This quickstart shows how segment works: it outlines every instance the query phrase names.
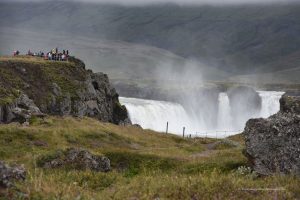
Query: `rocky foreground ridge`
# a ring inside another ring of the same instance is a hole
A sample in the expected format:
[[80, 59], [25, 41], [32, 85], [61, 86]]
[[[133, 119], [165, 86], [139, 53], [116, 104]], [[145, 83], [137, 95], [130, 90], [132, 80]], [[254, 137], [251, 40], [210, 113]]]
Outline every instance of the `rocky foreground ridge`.
[[280, 111], [276, 114], [266, 119], [261, 118], [257, 119], [251, 119], [247, 122], [246, 127], [244, 132], [246, 145], [246, 153], [254, 169], [258, 174], [265, 175], [270, 175], [275, 173], [300, 175], [300, 96], [285, 94], [280, 100]]
[[0, 123], [7, 123], [15, 121], [22, 122], [27, 122], [33, 117], [41, 117], [46, 114], [66, 116], [67, 115], [82, 117], [83, 116], [93, 117], [105, 122], [109, 122], [117, 124], [126, 124], [130, 123], [126, 108], [119, 103], [118, 95], [115, 89], [111, 87], [109, 80], [107, 75], [102, 73], [94, 73], [90, 70], [86, 70], [83, 62], [72, 57], [68, 62], [57, 62], [45, 61], [41, 58], [21, 56], [19, 57], [0, 57]]

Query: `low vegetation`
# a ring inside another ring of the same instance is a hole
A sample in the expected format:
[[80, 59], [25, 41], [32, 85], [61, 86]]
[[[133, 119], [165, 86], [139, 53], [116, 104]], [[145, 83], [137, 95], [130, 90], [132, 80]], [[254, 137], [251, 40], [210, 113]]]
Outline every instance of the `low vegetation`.
[[[25, 181], [16, 183], [16, 188], [0, 191], [0, 200], [9, 198], [16, 199], [295, 199], [300, 197], [300, 181], [297, 177], [285, 176], [259, 177], [248, 168], [246, 159], [242, 153], [244, 147], [242, 135], [238, 135], [221, 140], [200, 138], [194, 139], [185, 139], [169, 134], [157, 133], [149, 130], [145, 130], [135, 127], [123, 127], [101, 122], [88, 118], [79, 119], [71, 118], [48, 117], [43, 120], [37, 119], [31, 120], [30, 126], [23, 126], [19, 124], [0, 125], [0, 159], [10, 164], [24, 164], [27, 171], [27, 177]], [[87, 171], [78, 171], [70, 169], [44, 169], [38, 166], [40, 162], [51, 158], [56, 152], [70, 147], [76, 147], [85, 149], [95, 154], [107, 156], [111, 161], [112, 171], [107, 173]]]
[[36, 97], [35, 102], [39, 105], [45, 104], [49, 100], [50, 96], [49, 91], [52, 91], [53, 83], [55, 83], [61, 88], [61, 92], [70, 94], [70, 98], [77, 98], [77, 92], [82, 86], [78, 83], [86, 78], [86, 72], [83, 68], [75, 67], [75, 62], [57, 62], [45, 60], [43, 58], [30, 56], [17, 56], [13, 57], [9, 56], [0, 56], [0, 71], [1, 75], [0, 80], [0, 105], [8, 104], [14, 101], [19, 96], [19, 92], [23, 91], [31, 97]]

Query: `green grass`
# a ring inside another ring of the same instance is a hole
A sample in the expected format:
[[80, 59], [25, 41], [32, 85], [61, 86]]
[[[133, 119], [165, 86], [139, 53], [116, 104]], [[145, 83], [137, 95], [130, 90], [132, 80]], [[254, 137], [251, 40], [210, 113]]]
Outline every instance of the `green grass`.
[[[23, 182], [16, 182], [17, 188], [13, 188], [6, 191], [0, 191], [0, 199], [5, 199], [12, 196], [16, 199], [153, 199], [157, 198], [164, 199], [274, 199], [275, 194], [280, 199], [294, 199], [300, 196], [300, 179], [292, 176], [274, 176], [262, 178], [240, 173], [238, 169], [242, 166], [247, 166], [247, 160], [241, 152], [244, 147], [242, 135], [233, 136], [225, 140], [237, 143], [241, 146], [207, 149], [207, 145], [222, 141], [214, 139], [184, 139], [180, 137], [131, 127], [123, 127], [101, 122], [88, 118], [79, 119], [73, 118], [48, 117], [44, 120], [34, 119], [29, 127], [24, 127], [18, 124], [0, 125], [0, 159], [10, 163], [24, 164], [27, 170], [27, 179]], [[70, 147], [77, 147], [89, 150], [94, 154], [107, 156], [111, 161], [112, 171], [108, 173], [100, 173], [89, 171], [78, 171], [69, 168], [51, 169], [40, 168], [42, 162], [49, 160], [59, 152]], [[263, 191], [251, 192], [242, 190], [248, 188], [284, 188], [278, 192]], [[41, 141], [46, 142], [47, 146], [35, 146], [34, 141]], [[207, 155], [202, 155], [209, 151]]]
[[13, 57], [7, 56], [1, 56], [0, 59], [0, 105], [4, 105], [13, 102], [20, 92], [21, 90], [34, 99], [35, 103], [39, 105], [45, 105], [51, 98], [51, 92], [53, 87], [53, 83], [56, 83], [61, 89], [61, 98], [57, 97], [57, 102], [65, 98], [62, 97], [69, 96], [74, 101], [78, 96], [78, 91], [80, 91], [83, 86], [80, 82], [85, 80], [87, 73], [83, 68], [77, 67], [74, 62], [56, 62], [45, 60], [39, 57], [25, 56], [17, 56]]

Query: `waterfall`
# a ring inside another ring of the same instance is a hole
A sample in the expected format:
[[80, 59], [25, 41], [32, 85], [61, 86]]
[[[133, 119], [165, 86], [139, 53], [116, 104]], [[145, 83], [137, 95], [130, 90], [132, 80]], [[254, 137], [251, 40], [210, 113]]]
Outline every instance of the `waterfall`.
[[262, 100], [262, 107], [260, 115], [260, 117], [266, 118], [276, 113], [280, 110], [280, 106], [279, 101], [281, 97], [284, 93], [284, 92], [266, 91], [258, 91], [259, 94]]
[[119, 99], [122, 104], [126, 106], [132, 123], [141, 125], [144, 129], [150, 129], [163, 132], [166, 130], [166, 125], [168, 121], [169, 125], [169, 132], [181, 134], [184, 127], [191, 132], [199, 129], [197, 121], [195, 118], [189, 116], [185, 109], [180, 104], [169, 102], [163, 101], [147, 100], [143, 99], [129, 98], [120, 97]]
[[231, 130], [232, 126], [232, 120], [230, 110], [230, 105], [229, 98], [227, 94], [228, 93], [221, 93], [219, 94], [218, 103], [219, 101], [218, 110], [219, 110], [218, 117], [218, 121], [217, 125], [219, 130]]
[[[220, 93], [218, 100], [218, 109], [217, 126], [212, 130], [207, 130], [205, 121], [200, 120], [194, 113], [190, 113], [180, 104], [171, 102], [141, 99], [120, 97], [120, 102], [127, 107], [130, 119], [135, 124], [140, 124], [143, 128], [163, 132], [166, 130], [166, 123], [169, 122], [169, 132], [181, 135], [184, 126], [187, 134], [202, 136], [205, 134], [211, 137], [216, 137], [217, 133], [219, 138], [238, 133], [243, 128], [234, 126], [234, 115], [232, 117], [229, 99], [227, 93]], [[260, 111], [249, 118], [263, 117], [265, 118], [278, 112], [280, 108], [279, 100], [283, 94], [283, 92], [269, 91], [257, 91], [262, 100], [262, 106]], [[243, 127], [247, 121], [241, 121]]]

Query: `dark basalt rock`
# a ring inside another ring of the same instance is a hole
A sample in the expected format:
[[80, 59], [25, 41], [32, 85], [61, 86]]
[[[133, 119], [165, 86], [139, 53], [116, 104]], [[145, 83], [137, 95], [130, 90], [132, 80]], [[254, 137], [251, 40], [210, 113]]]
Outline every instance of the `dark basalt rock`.
[[102, 73], [93, 73], [90, 71], [86, 71], [87, 73], [85, 81], [77, 84], [81, 85], [82, 89], [78, 89], [76, 98], [71, 98], [70, 94], [66, 93], [64, 95], [61, 91], [63, 90], [55, 83], [53, 83], [52, 98], [50, 105], [48, 108], [48, 112], [55, 114], [63, 115], [71, 115], [75, 116], [80, 117], [86, 116], [96, 118], [100, 120], [105, 122], [109, 122], [117, 124], [131, 124], [128, 116], [127, 111], [125, 106], [121, 106], [119, 102], [119, 96], [115, 90], [111, 86], [107, 75]]
[[280, 110], [283, 112], [287, 113], [291, 113], [300, 114], [300, 93], [299, 96], [292, 96], [290, 93], [289, 95], [285, 95], [283, 99], [282, 97], [280, 100]]
[[22, 123], [27, 122], [28, 122], [31, 117], [35, 116], [39, 117], [43, 117], [45, 116], [35, 104], [27, 95], [22, 93], [12, 104], [4, 105], [5, 106], [0, 106], [0, 122], [8, 123], [10, 122], [17, 121]]
[[299, 110], [300, 106], [300, 97], [284, 95], [280, 100], [280, 111], [276, 114], [266, 119], [250, 119], [247, 123], [244, 131], [246, 146], [246, 154], [255, 171], [259, 174], [264, 175], [270, 175], [275, 173], [300, 175], [300, 114]]
[[0, 161], [0, 188], [6, 188], [11, 187], [15, 184], [12, 183], [16, 180], [25, 180], [26, 176], [26, 172], [24, 168], [21, 166], [10, 166], [6, 165], [3, 161]]
[[[96, 118], [102, 121], [125, 125], [131, 124], [127, 112], [126, 108], [119, 103], [119, 96], [115, 90], [111, 86], [107, 75], [102, 73], [94, 73], [90, 70], [85, 70], [85, 65], [81, 60], [71, 57], [68, 62], [54, 62], [50, 63], [43, 61], [39, 63], [32, 63], [28, 62], [20, 63], [6, 62], [0, 63], [0, 69], [3, 69], [10, 76], [20, 79], [18, 83], [22, 88], [20, 90], [22, 94], [18, 96], [14, 94], [9, 94], [6, 96], [16, 96], [16, 100], [0, 105], [0, 123], [8, 123], [14, 121], [18, 121], [22, 123], [27, 122], [33, 116], [43, 116], [43, 113], [52, 115], [71, 116], [81, 117], [86, 116]], [[2, 82], [0, 73], [0, 85], [5, 89], [11, 93], [16, 90], [15, 85], [10, 82]]]
[[50, 155], [42, 156], [38, 161], [38, 165], [45, 168], [64, 168], [80, 170], [90, 170], [100, 172], [107, 172], [111, 170], [110, 161], [107, 157], [95, 155], [92, 154], [88, 151], [82, 149], [70, 148], [65, 151], [59, 151], [54, 154], [55, 155]]

